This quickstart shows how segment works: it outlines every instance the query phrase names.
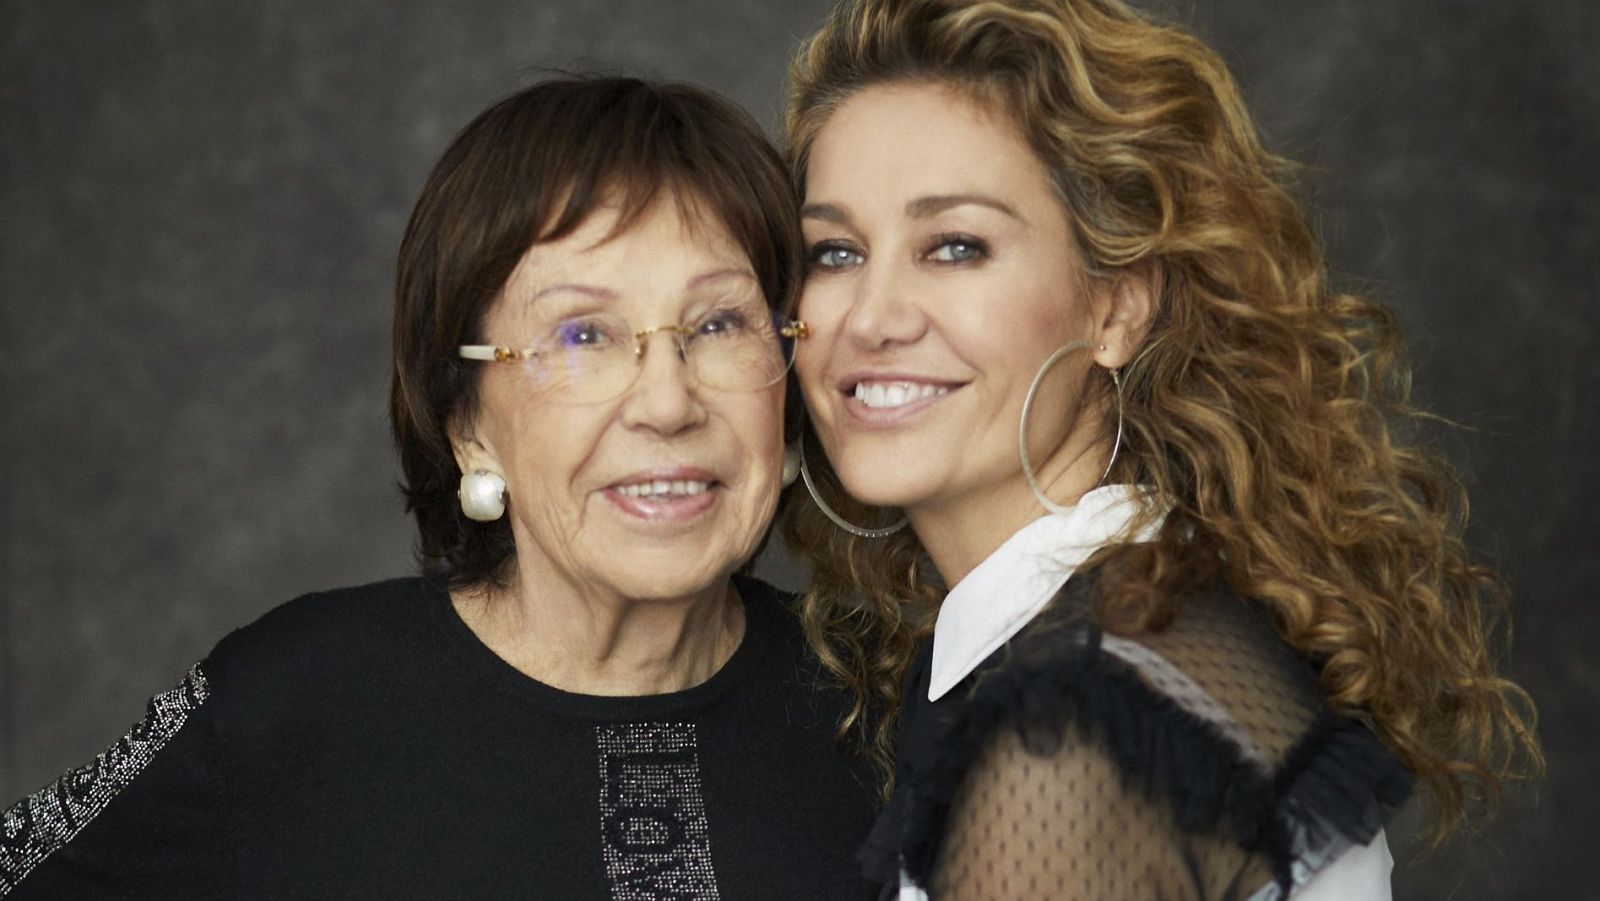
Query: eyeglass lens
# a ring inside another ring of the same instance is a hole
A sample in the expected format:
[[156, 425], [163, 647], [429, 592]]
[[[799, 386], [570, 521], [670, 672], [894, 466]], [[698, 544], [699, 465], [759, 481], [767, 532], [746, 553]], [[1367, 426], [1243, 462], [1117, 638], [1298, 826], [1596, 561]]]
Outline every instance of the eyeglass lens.
[[782, 379], [793, 359], [793, 339], [783, 334], [784, 320], [775, 316], [759, 294], [726, 296], [696, 313], [679, 325], [636, 330], [621, 316], [605, 313], [577, 315], [532, 325], [533, 339], [526, 347], [535, 352], [520, 362], [531, 388], [542, 394], [554, 394], [571, 403], [599, 402], [619, 396], [637, 379], [649, 354], [676, 351], [687, 367], [691, 378], [704, 387], [726, 391], [750, 391], [768, 387]]

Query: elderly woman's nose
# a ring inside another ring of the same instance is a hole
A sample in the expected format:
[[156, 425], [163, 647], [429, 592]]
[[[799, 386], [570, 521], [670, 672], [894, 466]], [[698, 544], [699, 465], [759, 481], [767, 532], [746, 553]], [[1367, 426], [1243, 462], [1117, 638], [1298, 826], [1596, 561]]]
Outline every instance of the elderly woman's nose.
[[698, 425], [705, 420], [705, 409], [699, 396], [700, 386], [696, 384], [688, 362], [681, 353], [673, 335], [663, 332], [646, 337], [647, 342], [638, 377], [624, 397], [622, 415], [624, 424], [630, 427], [648, 428], [664, 434], [672, 434]]

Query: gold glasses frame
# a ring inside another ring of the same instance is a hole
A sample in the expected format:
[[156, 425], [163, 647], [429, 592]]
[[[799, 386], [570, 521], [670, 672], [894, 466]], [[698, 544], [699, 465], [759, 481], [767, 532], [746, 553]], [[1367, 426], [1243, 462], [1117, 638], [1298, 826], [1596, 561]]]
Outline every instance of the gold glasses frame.
[[[517, 348], [499, 345], [460, 345], [457, 349], [458, 356], [463, 359], [486, 362], [505, 362], [536, 361], [558, 353], [536, 347]], [[641, 366], [649, 345], [648, 338], [656, 333], [667, 333], [672, 335], [680, 361], [688, 361], [688, 352], [686, 340], [694, 334], [694, 326], [678, 324], [666, 324], [638, 330], [629, 330], [633, 341], [633, 353], [636, 364]], [[812, 330], [806, 322], [774, 315], [777, 337], [797, 341], [809, 338]], [[794, 354], [791, 349], [782, 372], [770, 382], [744, 389], [754, 391], [768, 387], [781, 381], [793, 362]], [[637, 380], [637, 371], [634, 378], [616, 394], [603, 399], [620, 396]], [[739, 390], [721, 388], [717, 390]]]

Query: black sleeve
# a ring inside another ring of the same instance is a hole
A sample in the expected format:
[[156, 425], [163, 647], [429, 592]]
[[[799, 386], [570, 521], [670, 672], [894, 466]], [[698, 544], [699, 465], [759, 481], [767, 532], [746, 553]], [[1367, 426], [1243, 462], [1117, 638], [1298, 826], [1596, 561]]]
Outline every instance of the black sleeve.
[[217, 793], [222, 785], [218, 744], [212, 721], [211, 688], [202, 665], [195, 666], [177, 686], [150, 699], [146, 715], [131, 731], [86, 765], [74, 769], [4, 812], [0, 819], [0, 898], [15, 901], [38, 899], [163, 899], [224, 896], [231, 855], [225, 836], [227, 824]]

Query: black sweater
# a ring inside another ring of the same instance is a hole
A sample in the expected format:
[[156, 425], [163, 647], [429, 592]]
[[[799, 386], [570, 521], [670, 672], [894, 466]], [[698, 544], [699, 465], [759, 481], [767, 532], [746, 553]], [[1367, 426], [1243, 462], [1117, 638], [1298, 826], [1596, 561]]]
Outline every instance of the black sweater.
[[874, 816], [872, 783], [831, 737], [843, 699], [815, 685], [816, 670], [785, 597], [762, 583], [740, 580], [747, 625], [741, 646], [714, 677], [689, 691], [634, 699], [567, 694], [525, 677], [485, 647], [456, 615], [445, 591], [431, 580], [405, 579], [299, 598], [227, 637], [176, 688], [153, 699], [145, 719], [101, 756], [14, 806], [0, 819], [0, 898], [73, 898], [683, 899], [846, 899], [872, 896], [851, 856]]

